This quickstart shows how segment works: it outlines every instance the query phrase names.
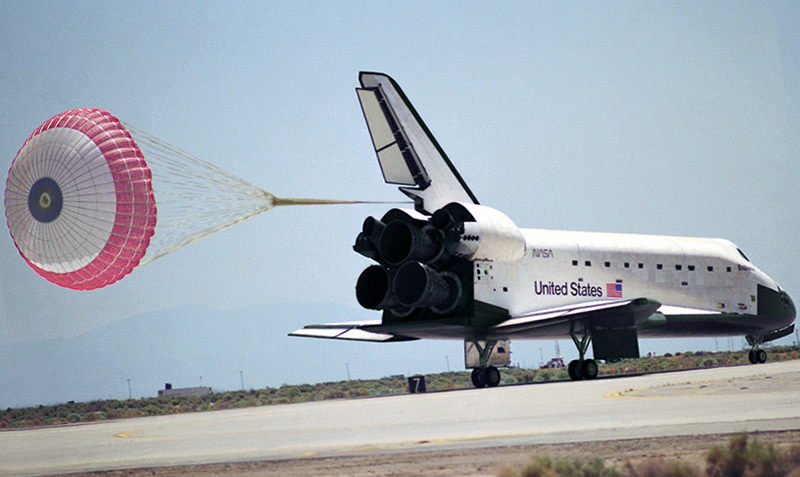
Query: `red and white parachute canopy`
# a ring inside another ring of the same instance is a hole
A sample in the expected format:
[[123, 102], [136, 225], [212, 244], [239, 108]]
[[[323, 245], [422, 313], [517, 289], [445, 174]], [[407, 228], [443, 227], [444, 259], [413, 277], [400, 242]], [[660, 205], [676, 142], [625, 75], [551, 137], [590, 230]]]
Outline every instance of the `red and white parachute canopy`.
[[83, 108], [63, 112], [46, 121], [31, 134], [20, 149], [10, 168], [5, 191], [6, 218], [11, 235], [21, 255], [37, 273], [57, 285], [78, 290], [96, 289], [118, 281], [134, 269], [146, 252], [156, 224], [156, 207], [151, 180], [151, 172], [134, 140], [116, 117], [103, 110]]

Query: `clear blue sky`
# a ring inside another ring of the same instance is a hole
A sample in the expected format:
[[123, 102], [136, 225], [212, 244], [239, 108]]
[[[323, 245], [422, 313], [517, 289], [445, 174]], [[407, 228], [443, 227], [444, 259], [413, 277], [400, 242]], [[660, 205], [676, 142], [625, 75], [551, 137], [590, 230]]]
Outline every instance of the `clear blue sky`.
[[[383, 183], [354, 91], [359, 70], [383, 71], [395, 77], [481, 202], [506, 212], [519, 226], [545, 228], [728, 238], [738, 244], [758, 266], [800, 300], [800, 256], [797, 251], [800, 168], [800, 6], [795, 2], [321, 2], [22, 2], [0, 2], [0, 163], [6, 170], [26, 137], [46, 118], [72, 107], [103, 107], [127, 122], [278, 195], [397, 201], [404, 197]], [[276, 209], [147, 265], [110, 288], [82, 293], [60, 289], [39, 278], [20, 258], [8, 233], [0, 234], [0, 344], [70, 337], [139, 313], [192, 304], [227, 310], [256, 304], [327, 303], [353, 307], [353, 319], [370, 319], [375, 314], [359, 309], [354, 297], [354, 282], [368, 262], [350, 249], [365, 215], [382, 215], [385, 205]], [[449, 344], [451, 368], [460, 369], [459, 345]], [[309, 316], [308, 322], [326, 322], [325, 316]], [[359, 349], [382, 354], [378, 345]]]

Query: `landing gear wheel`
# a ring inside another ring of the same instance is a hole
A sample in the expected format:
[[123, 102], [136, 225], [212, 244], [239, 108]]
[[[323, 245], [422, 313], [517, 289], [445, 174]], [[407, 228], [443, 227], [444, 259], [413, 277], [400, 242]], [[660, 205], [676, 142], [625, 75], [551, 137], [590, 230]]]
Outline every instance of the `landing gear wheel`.
[[471, 375], [471, 380], [475, 388], [482, 388], [486, 386], [486, 382], [484, 380], [484, 371], [479, 368], [474, 368]]
[[597, 378], [599, 372], [597, 363], [592, 359], [587, 359], [582, 362], [581, 367], [582, 375], [583, 379], [591, 380]]
[[568, 373], [571, 380], [575, 381], [583, 379], [582, 372], [582, 367], [578, 360], [572, 360], [568, 366]]
[[749, 352], [748, 359], [751, 364], [761, 364], [767, 362], [767, 354], [765, 350], [761, 349], [754, 349]]
[[491, 366], [483, 370], [482, 378], [484, 383], [489, 387], [495, 387], [499, 385], [501, 378], [500, 371], [495, 367]]

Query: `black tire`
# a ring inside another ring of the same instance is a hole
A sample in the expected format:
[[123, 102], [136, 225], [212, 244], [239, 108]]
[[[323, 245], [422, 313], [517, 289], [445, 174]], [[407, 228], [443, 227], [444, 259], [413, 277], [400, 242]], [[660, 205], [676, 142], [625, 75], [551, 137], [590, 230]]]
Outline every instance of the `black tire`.
[[756, 354], [757, 362], [761, 364], [766, 363], [767, 359], [767, 354], [765, 350], [761, 349], [760, 349], [756, 351]]
[[568, 373], [572, 381], [583, 380], [582, 372], [582, 368], [578, 360], [572, 360], [568, 366]]
[[501, 380], [501, 373], [496, 367], [490, 366], [483, 371], [483, 382], [489, 387], [494, 387], [498, 386]]
[[753, 364], [758, 364], [758, 359], [756, 350], [751, 350], [749, 353], [748, 358], [750, 363]]
[[596, 379], [598, 375], [599, 371], [597, 363], [592, 359], [588, 359], [583, 361], [581, 365], [581, 369], [583, 378], [589, 380]]
[[479, 389], [485, 387], [486, 383], [484, 380], [484, 371], [479, 368], [474, 368], [472, 372], [471, 378], [472, 384], [473, 382], [474, 387]]

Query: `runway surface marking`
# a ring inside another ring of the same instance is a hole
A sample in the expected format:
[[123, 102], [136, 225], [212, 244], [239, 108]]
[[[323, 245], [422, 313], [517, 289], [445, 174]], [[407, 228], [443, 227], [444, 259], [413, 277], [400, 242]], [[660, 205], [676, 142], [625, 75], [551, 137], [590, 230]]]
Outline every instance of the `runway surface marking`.
[[800, 390], [800, 374], [779, 374], [775, 376], [767, 375], [746, 377], [735, 379], [714, 380], [663, 385], [663, 386], [628, 390], [611, 393], [603, 397], [612, 398], [662, 398], [678, 396], [706, 396], [752, 393], [777, 393], [776, 388], [784, 389], [784, 393], [793, 393]]

